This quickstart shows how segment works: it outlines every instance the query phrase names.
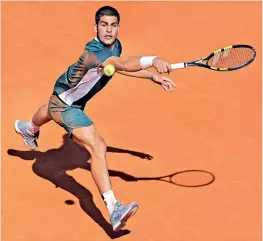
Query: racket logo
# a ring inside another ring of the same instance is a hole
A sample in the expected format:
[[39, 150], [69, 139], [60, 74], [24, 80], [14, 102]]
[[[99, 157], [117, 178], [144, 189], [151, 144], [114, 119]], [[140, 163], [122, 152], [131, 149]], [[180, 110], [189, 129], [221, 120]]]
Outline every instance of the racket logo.
[[228, 50], [233, 48], [233, 46], [231, 45], [226, 47], [225, 46], [224, 50]]

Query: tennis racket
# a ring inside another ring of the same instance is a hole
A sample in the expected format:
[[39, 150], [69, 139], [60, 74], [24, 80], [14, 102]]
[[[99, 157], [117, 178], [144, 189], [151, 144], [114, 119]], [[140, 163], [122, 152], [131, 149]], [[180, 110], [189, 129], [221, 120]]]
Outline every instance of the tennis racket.
[[[136, 177], [136, 181], [145, 180], [156, 180], [165, 182], [173, 184], [178, 186], [189, 187], [199, 187], [208, 185], [214, 182], [215, 178], [215, 176], [211, 173], [207, 171], [201, 170], [183, 170], [185, 171], [181, 171], [173, 173], [169, 175], [162, 176], [156, 177]], [[187, 176], [189, 177], [187, 179], [186, 175]], [[180, 181], [180, 179], [183, 179], [183, 180]], [[183, 178], [184, 175], [185, 178]]]
[[230, 71], [239, 69], [244, 67], [248, 65], [253, 62], [256, 56], [256, 50], [251, 46], [247, 45], [243, 45], [231, 45], [217, 50], [213, 52], [207, 56], [194, 61], [171, 64], [171, 67], [173, 70], [187, 67], [192, 66], [202, 67], [217, 71]]

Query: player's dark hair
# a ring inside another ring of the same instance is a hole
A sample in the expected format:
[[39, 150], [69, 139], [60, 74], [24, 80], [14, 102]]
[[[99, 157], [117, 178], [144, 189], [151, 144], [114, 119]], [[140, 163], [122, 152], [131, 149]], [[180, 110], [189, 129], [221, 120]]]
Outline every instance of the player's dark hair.
[[99, 21], [101, 16], [116, 16], [117, 18], [118, 24], [120, 21], [120, 16], [117, 10], [114, 8], [110, 6], [104, 6], [97, 10], [97, 11], [95, 15], [95, 21], [97, 25]]

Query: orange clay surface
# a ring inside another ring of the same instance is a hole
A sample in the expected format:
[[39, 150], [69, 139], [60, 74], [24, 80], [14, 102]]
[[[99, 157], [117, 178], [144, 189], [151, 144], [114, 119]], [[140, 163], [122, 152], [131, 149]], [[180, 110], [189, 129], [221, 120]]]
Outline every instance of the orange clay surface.
[[[261, 2], [115, 2], [111, 5], [116, 7], [121, 15], [120, 39], [123, 45], [123, 55], [158, 55], [172, 63], [194, 60], [226, 45], [242, 43], [253, 45], [257, 51], [257, 58], [251, 65], [238, 71], [220, 73], [201, 68], [190, 68], [175, 71], [169, 75], [177, 84], [176, 90], [170, 93], [148, 80], [130, 78], [116, 74], [107, 87], [88, 103], [85, 110], [92, 119], [108, 145], [108, 162], [113, 188], [118, 199], [125, 203], [136, 200], [140, 206], [135, 216], [130, 219], [124, 231], [114, 235], [110, 230], [108, 213], [91, 176], [88, 154], [65, 137], [66, 132], [52, 121], [41, 128], [38, 151], [29, 152], [24, 145], [21, 137], [16, 134], [13, 127], [15, 119], [29, 120], [41, 104], [47, 103], [56, 80], [81, 54], [86, 42], [93, 38], [94, 13], [100, 7], [111, 2], [2, 2], [2, 241], [105, 241], [114, 238], [125, 241], [261, 241], [261, 109], [262, 49]], [[176, 175], [177, 186], [157, 180], [140, 180], [139, 177], [155, 177], [182, 171]], [[212, 174], [194, 171], [184, 172], [196, 169], [206, 171]], [[216, 178], [210, 185], [204, 185], [211, 181], [212, 175]], [[199, 187], [187, 187], [183, 185], [196, 185]]]

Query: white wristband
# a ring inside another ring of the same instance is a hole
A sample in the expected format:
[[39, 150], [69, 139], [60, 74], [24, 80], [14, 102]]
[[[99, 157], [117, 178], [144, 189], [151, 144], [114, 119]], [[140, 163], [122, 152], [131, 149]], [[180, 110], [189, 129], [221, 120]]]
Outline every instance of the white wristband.
[[153, 60], [158, 56], [143, 56], [140, 60], [140, 65], [142, 69], [146, 69], [152, 66]]

